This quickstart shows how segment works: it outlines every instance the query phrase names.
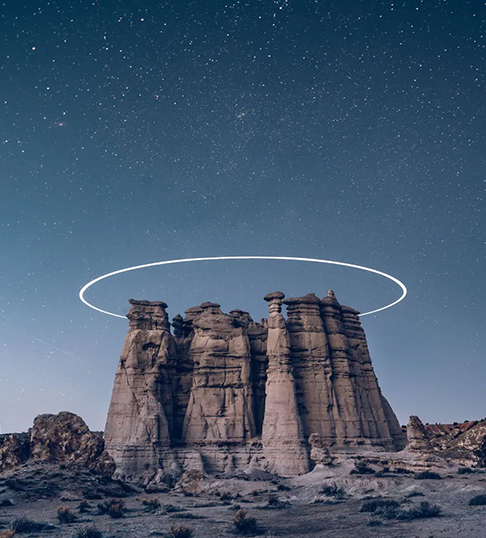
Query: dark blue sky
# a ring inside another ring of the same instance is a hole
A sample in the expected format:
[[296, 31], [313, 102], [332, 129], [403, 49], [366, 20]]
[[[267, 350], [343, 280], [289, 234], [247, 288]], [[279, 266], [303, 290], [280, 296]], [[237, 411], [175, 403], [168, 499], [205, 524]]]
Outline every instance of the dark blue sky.
[[[37, 413], [70, 410], [83, 416], [92, 428], [103, 429], [114, 374], [128, 324], [88, 309], [76, 297], [82, 285], [101, 274], [132, 265], [183, 257], [247, 255], [297, 256], [323, 258], [370, 266], [398, 277], [409, 287], [409, 297], [395, 308], [363, 319], [380, 385], [403, 423], [411, 413], [428, 422], [448, 422], [484, 418], [486, 264], [484, 200], [486, 169], [485, 91], [486, 5], [476, 0], [330, 1], [321, 0], [159, 1], [12, 0], [1, 3], [0, 16], [0, 168], [0, 418], [3, 431], [26, 430]], [[398, 298], [398, 288], [379, 277], [342, 268], [283, 262], [232, 261], [151, 269], [114, 278], [91, 289], [86, 297], [101, 307], [126, 313], [129, 297], [166, 300], [171, 316], [205, 300], [219, 301], [226, 311], [238, 307], [250, 310], [256, 319], [266, 314], [263, 294], [281, 288], [288, 296], [315, 292], [322, 297], [332, 287], [340, 301], [365, 312]]]

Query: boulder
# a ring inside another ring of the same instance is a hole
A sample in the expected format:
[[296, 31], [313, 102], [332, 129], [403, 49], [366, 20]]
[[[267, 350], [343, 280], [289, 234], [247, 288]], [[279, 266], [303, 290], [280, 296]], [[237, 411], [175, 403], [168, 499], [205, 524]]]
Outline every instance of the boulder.
[[69, 412], [62, 412], [56, 415], [50, 414], [39, 415], [35, 418], [33, 426], [27, 434], [11, 434], [5, 441], [0, 449], [0, 471], [14, 469], [27, 462], [43, 462], [79, 466], [88, 468], [107, 477], [111, 477], [115, 470], [115, 464], [113, 459], [105, 450], [104, 441], [101, 435], [90, 431], [88, 427], [81, 417]]
[[7, 437], [0, 448], [0, 472], [1, 472], [17, 468], [28, 460], [30, 455], [30, 446], [28, 436], [21, 434], [14, 433]]
[[114, 473], [115, 467], [114, 461], [104, 448], [104, 442], [101, 435], [91, 432], [81, 417], [69, 412], [62, 412], [56, 415], [48, 414], [36, 416], [33, 426], [29, 432], [30, 436], [30, 461], [41, 461], [77, 465], [87, 467], [106, 476], [110, 476]]

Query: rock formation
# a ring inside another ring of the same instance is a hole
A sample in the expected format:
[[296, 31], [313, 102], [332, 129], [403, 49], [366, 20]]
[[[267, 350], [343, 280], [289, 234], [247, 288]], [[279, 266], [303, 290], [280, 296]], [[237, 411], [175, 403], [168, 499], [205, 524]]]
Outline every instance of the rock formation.
[[0, 450], [0, 472], [15, 468], [26, 462], [49, 462], [86, 467], [108, 477], [112, 475], [115, 469], [114, 461], [104, 449], [104, 442], [101, 435], [91, 432], [85, 422], [77, 415], [67, 412], [62, 412], [56, 415], [46, 414], [37, 416], [32, 427], [27, 434], [13, 434], [7, 437]]
[[[269, 302], [269, 318], [256, 323], [247, 312], [236, 309], [225, 315], [218, 304], [208, 302], [186, 311], [186, 318], [178, 315], [173, 318], [171, 334], [165, 303], [130, 300], [129, 329], [117, 371], [105, 432], [106, 447], [117, 463], [117, 477], [147, 482], [157, 481], [191, 469], [204, 472], [233, 473], [255, 468], [286, 476], [298, 475], [309, 471], [314, 463], [328, 461], [328, 448], [371, 446], [400, 451], [404, 445], [404, 438], [396, 417], [381, 392], [372, 367], [365, 336], [357, 311], [340, 305], [331, 290], [323, 300], [312, 294], [287, 300], [282, 292], [269, 293], [264, 299]], [[287, 308], [287, 321], [281, 313], [282, 302]]]
[[307, 451], [301, 417], [299, 413], [293, 367], [291, 359], [290, 340], [286, 324], [281, 312], [281, 306], [284, 294], [280, 292], [275, 292], [265, 296], [265, 300], [269, 302], [269, 311], [267, 349], [268, 362], [266, 388], [265, 412], [262, 430], [262, 442], [268, 470], [281, 475], [303, 474], [309, 470], [309, 457]]
[[30, 446], [28, 437], [23, 434], [18, 434], [14, 433], [7, 437], [0, 448], [0, 472], [15, 469], [27, 461], [30, 455]]
[[412, 451], [425, 452], [429, 452], [433, 450], [430, 438], [426, 430], [424, 425], [418, 416], [410, 416], [407, 426], [407, 450]]

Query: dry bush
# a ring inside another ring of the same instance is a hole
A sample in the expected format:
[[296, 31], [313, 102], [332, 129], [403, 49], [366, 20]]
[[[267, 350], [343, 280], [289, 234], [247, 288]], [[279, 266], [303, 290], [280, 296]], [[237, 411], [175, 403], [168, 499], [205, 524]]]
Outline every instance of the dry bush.
[[469, 503], [469, 506], [479, 506], [486, 505], [486, 494], [479, 494], [471, 499]]
[[371, 513], [376, 516], [379, 516], [385, 519], [404, 520], [411, 520], [438, 517], [442, 515], [442, 508], [436, 505], [432, 505], [427, 501], [423, 501], [418, 505], [413, 507], [409, 510], [402, 509], [399, 502], [394, 500], [380, 499], [376, 499], [371, 501], [364, 503], [360, 511]]
[[66, 506], [63, 506], [57, 509], [57, 517], [60, 523], [62, 524], [66, 524], [73, 523], [76, 519], [76, 515], [72, 512], [70, 508]]
[[184, 525], [172, 525], [170, 529], [169, 536], [169, 538], [190, 538], [192, 537], [194, 533], [194, 529], [191, 527]]
[[78, 506], [78, 509], [80, 513], [88, 513], [91, 507], [90, 503], [85, 499], [83, 501], [82, 500]]
[[150, 499], [145, 498], [141, 499], [142, 506], [143, 505], [146, 512], [155, 512], [160, 509], [161, 505], [159, 500], [155, 498], [151, 499]]
[[442, 508], [437, 505], [432, 505], [427, 501], [422, 501], [419, 505], [407, 511], [400, 511], [396, 519], [409, 520], [421, 519], [439, 517], [442, 515]]
[[0, 534], [0, 538], [13, 538], [15, 534], [15, 531], [11, 529], [6, 529], [8, 530], [1, 531]]
[[243, 509], [236, 511], [234, 519], [234, 524], [236, 528], [240, 533], [245, 534], [255, 533], [257, 529], [257, 523], [255, 517], [247, 517], [247, 511]]
[[13, 520], [10, 525], [11, 529], [17, 534], [41, 532], [50, 526], [45, 523], [38, 522], [22, 517]]
[[93, 527], [87, 527], [78, 530], [73, 534], [72, 538], [102, 538], [102, 533], [95, 528]]
[[125, 505], [123, 501], [115, 499], [111, 499], [111, 500], [100, 503], [97, 505], [99, 514], [107, 514], [113, 518], [120, 518], [124, 516], [125, 509]]
[[338, 500], [342, 500], [346, 497], [346, 493], [344, 489], [340, 487], [339, 487], [334, 483], [330, 485], [323, 486], [321, 490], [321, 493], [327, 496], [332, 497]]
[[361, 507], [360, 512], [379, 513], [391, 509], [398, 509], [400, 505], [399, 501], [394, 500], [384, 499], [376, 499], [365, 502]]

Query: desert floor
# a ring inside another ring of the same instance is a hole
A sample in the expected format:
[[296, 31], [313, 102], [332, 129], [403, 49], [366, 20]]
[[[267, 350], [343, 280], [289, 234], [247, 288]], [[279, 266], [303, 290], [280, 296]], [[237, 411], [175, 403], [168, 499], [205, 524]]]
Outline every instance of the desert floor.
[[[171, 491], [147, 492], [140, 488], [133, 488], [112, 480], [103, 479], [84, 469], [66, 468], [48, 464], [27, 465], [0, 478], [0, 533], [12, 527], [12, 521], [21, 518], [48, 524], [47, 528], [15, 534], [33, 537], [76, 537], [82, 528], [93, 527], [102, 533], [103, 538], [169, 536], [171, 527], [185, 526], [193, 529], [193, 538], [245, 536], [234, 527], [235, 514], [241, 509], [247, 510], [247, 518], [256, 518], [259, 536], [296, 538], [323, 537], [344, 538], [359, 537], [486, 538], [486, 505], [470, 506], [469, 501], [478, 494], [486, 494], [486, 473], [442, 474], [442, 479], [416, 479], [412, 475], [390, 474], [384, 476], [354, 475], [333, 469], [319, 470], [298, 478], [262, 480], [230, 479], [204, 479], [202, 492], [194, 495]], [[399, 520], [361, 511], [363, 504], [374, 499], [398, 500], [400, 514], [408, 513], [425, 501], [441, 507], [443, 513], [438, 517]], [[106, 514], [99, 514], [98, 504], [112, 499], [120, 500], [126, 505], [122, 517], [114, 518]], [[70, 523], [60, 523], [57, 514], [59, 507], [68, 507], [77, 519]], [[80, 513], [79, 504], [87, 499], [87, 511]]]

